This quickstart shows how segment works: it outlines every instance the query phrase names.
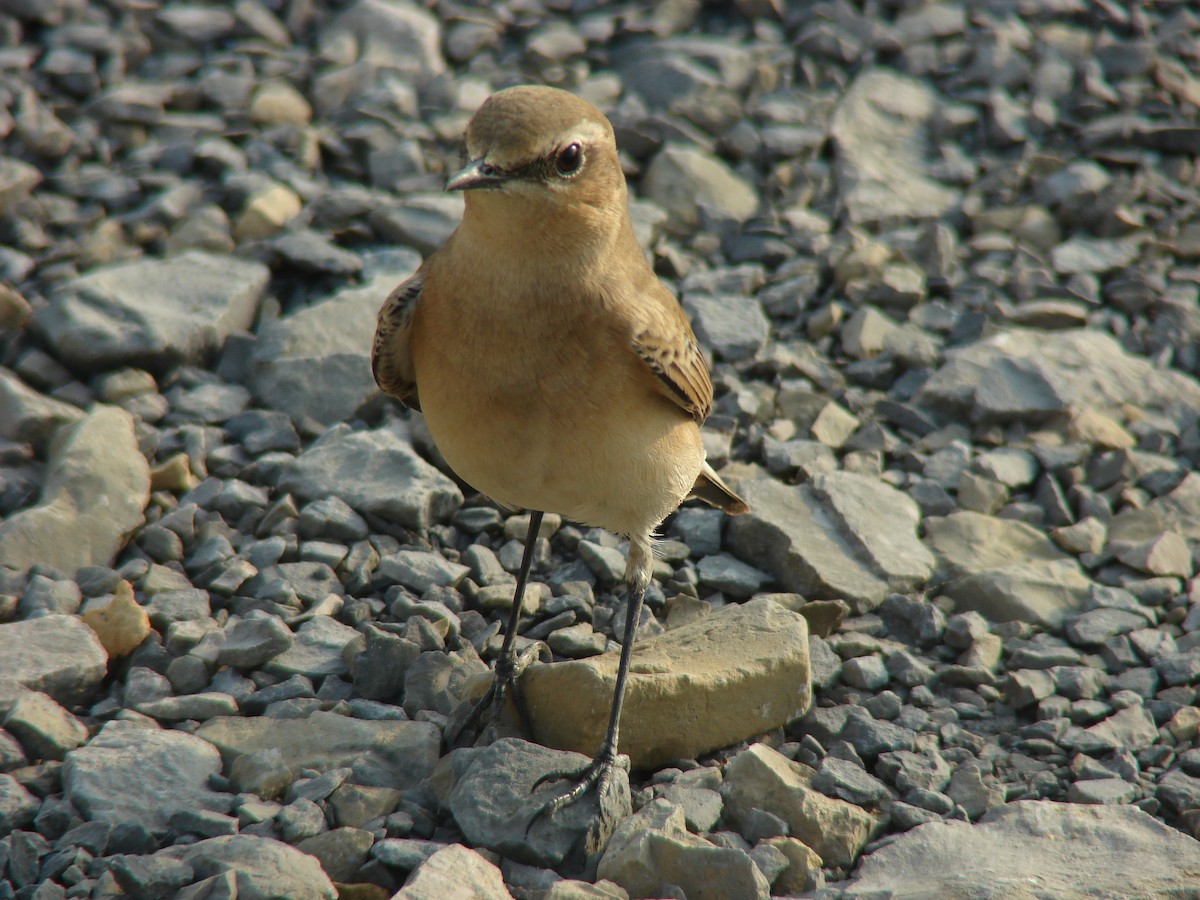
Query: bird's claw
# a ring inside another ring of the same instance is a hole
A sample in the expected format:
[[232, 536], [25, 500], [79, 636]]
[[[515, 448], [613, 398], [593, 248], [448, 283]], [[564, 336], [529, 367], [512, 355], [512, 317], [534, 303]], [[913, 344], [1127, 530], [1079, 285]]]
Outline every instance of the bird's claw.
[[489, 721], [493, 723], [499, 719], [505, 706], [506, 695], [511, 691], [522, 729], [528, 735], [532, 734], [532, 722], [527, 703], [519, 682], [521, 675], [536, 658], [546, 663], [552, 660], [552, 653], [543, 641], [535, 641], [528, 646], [520, 653], [503, 654], [496, 659], [493, 680], [487, 691], [471, 708], [468, 713], [456, 722], [452, 721], [446, 731], [447, 744], [456, 746], [463, 733], [477, 726], [490, 708]]
[[574, 783], [569, 789], [553, 797], [544, 803], [534, 812], [525, 828], [525, 836], [529, 835], [535, 824], [558, 811], [579, 801], [595, 786], [600, 802], [602, 816], [605, 806], [603, 800], [609, 789], [614, 773], [619, 769], [630, 771], [630, 758], [623, 754], [601, 753], [580, 773], [548, 773], [534, 782], [533, 791], [549, 781], [573, 779]]

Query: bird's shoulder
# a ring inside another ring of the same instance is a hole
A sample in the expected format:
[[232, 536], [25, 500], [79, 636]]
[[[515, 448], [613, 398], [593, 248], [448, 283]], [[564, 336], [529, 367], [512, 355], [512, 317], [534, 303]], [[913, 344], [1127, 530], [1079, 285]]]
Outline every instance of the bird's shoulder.
[[373, 376], [380, 388], [410, 408], [420, 409], [415, 375], [410, 346], [410, 337], [413, 318], [425, 284], [425, 271], [424, 267], [397, 286], [388, 296], [379, 311], [371, 358]]
[[654, 275], [641, 280], [623, 311], [628, 320], [631, 345], [633, 350], [655, 377], [654, 387], [678, 405], [700, 425], [711, 412], [713, 391], [707, 364], [685, 312], [677, 299]]

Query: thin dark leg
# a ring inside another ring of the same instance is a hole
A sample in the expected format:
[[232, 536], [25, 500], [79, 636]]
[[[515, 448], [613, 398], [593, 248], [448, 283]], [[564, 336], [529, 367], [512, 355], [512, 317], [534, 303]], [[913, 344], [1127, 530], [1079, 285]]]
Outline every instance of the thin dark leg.
[[645, 589], [631, 587], [609, 723], [605, 736], [597, 753], [589, 767], [580, 774], [579, 779], [569, 790], [553, 798], [537, 811], [526, 827], [527, 834], [538, 820], [580, 800], [594, 786], [603, 795], [617, 765], [619, 726], [635, 639], [636, 630], [644, 600]]
[[514, 592], [514, 597], [500, 652], [495, 664], [495, 674], [492, 685], [463, 722], [447, 738], [452, 744], [467, 726], [478, 721], [490, 706], [493, 719], [501, 714], [506, 693], [511, 686], [523, 727], [528, 734], [531, 730], [528, 711], [522, 695], [517, 686], [517, 678], [536, 653], [518, 658], [513, 648], [520, 626], [524, 594], [531, 566], [535, 544], [544, 514], [540, 511], [530, 511], [530, 521], [521, 564]]

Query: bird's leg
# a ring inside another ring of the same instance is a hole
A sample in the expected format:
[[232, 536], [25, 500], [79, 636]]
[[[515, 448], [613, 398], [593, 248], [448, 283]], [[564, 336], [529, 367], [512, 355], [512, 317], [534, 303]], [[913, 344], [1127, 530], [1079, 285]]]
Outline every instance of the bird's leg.
[[525, 828], [527, 834], [538, 820], [580, 800], [592, 787], [596, 787], [601, 800], [601, 815], [605, 809], [603, 801], [614, 773], [619, 768], [629, 768], [629, 759], [618, 754], [619, 728], [638, 622], [652, 571], [653, 563], [649, 533], [639, 538], [631, 538], [626, 574], [629, 591], [627, 612], [610, 716], [608, 727], [597, 754], [587, 768], [576, 776], [555, 774], [543, 777], [534, 786], [556, 778], [575, 777], [575, 783], [566, 791], [554, 797], [538, 809]]
[[539, 533], [543, 515], [542, 511], [531, 511], [528, 531], [519, 572], [514, 592], [513, 604], [505, 630], [502, 646], [494, 667], [494, 678], [488, 690], [467, 715], [447, 736], [448, 743], [454, 744], [468, 725], [476, 724], [490, 707], [492, 721], [501, 715], [507, 692], [511, 689], [522, 727], [528, 735], [532, 732], [528, 708], [523, 694], [518, 685], [518, 680], [523, 671], [540, 653], [542, 644], [535, 644], [519, 655], [513, 649], [520, 624], [524, 594], [531, 566], [535, 543]]

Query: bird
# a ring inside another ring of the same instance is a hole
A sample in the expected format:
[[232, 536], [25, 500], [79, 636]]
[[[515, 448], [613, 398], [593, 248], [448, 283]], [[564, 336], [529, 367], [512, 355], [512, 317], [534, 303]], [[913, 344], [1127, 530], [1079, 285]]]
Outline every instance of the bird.
[[466, 124], [464, 166], [447, 180], [446, 190], [464, 194], [463, 219], [447, 240], [387, 297], [379, 312], [372, 354], [372, 372], [381, 390], [421, 413], [436, 448], [458, 478], [504, 507], [529, 511], [524, 552], [491, 687], [471, 712], [474, 719], [490, 706], [497, 715], [509, 690], [529, 729], [518, 680], [536, 648], [518, 656], [514, 647], [535, 542], [545, 513], [627, 537], [627, 608], [609, 723], [595, 757], [573, 786], [538, 810], [549, 814], [578, 800], [594, 787], [603, 795], [618, 764], [620, 718], [640, 612], [653, 570], [652, 534], [683, 500], [692, 496], [736, 516], [749, 508], [707, 462], [700, 428], [712, 409], [713, 391], [708, 366], [683, 307], [655, 273], [635, 235], [613, 125], [594, 105], [566, 90], [523, 84], [489, 95]]

